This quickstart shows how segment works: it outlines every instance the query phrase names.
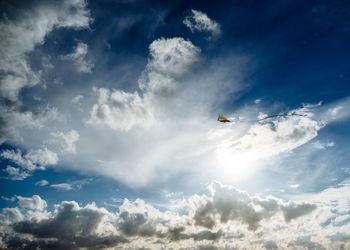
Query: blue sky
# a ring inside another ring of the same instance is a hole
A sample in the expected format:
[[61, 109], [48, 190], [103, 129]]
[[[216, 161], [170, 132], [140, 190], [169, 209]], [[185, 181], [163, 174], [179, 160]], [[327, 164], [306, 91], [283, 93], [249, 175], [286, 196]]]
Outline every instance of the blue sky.
[[[349, 79], [350, 4], [345, 1], [142, 1], [39, 1], [14, 1], [1, 3], [0, 40], [0, 114], [0, 208], [0, 248], [17, 249], [49, 248], [66, 249], [92, 248], [151, 249], [222, 249], [233, 248], [298, 249], [303, 247], [321, 249], [350, 247], [349, 152], [350, 98]], [[223, 124], [216, 120], [219, 113], [226, 115], [232, 122]], [[278, 114], [282, 115], [260, 120], [265, 117]]]

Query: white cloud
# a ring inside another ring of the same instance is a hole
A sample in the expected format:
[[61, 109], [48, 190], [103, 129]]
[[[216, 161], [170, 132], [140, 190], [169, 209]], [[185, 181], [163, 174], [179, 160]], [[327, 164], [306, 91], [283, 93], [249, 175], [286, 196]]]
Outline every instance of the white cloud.
[[101, 124], [106, 125], [113, 129], [118, 130], [129, 130], [135, 126], [148, 127], [152, 123], [153, 117], [152, 111], [149, 110], [149, 108], [145, 102], [139, 95], [137, 92], [132, 93], [128, 93], [123, 91], [117, 91], [111, 92], [109, 89], [101, 88], [98, 91], [99, 95], [99, 99], [98, 103], [93, 106], [91, 113], [91, 117], [88, 123], [95, 124]]
[[[218, 145], [216, 151], [219, 162], [229, 168], [233, 168], [234, 164], [235, 166], [251, 164], [255, 162], [267, 159], [289, 152], [307, 143], [318, 135], [318, 131], [325, 125], [315, 119], [309, 107], [305, 106], [299, 109], [289, 111], [287, 115], [263, 121], [249, 126], [247, 130], [244, 134], [237, 134], [235, 130], [236, 126], [226, 128], [221, 132], [222, 128], [210, 132], [215, 137], [223, 139]], [[258, 118], [261, 117], [261, 113]]]
[[73, 190], [73, 188], [71, 184], [67, 183], [61, 183], [57, 184], [52, 184], [49, 186], [57, 190], [62, 191], [66, 191]]
[[137, 91], [130, 93], [118, 90], [114, 91], [104, 88], [98, 90], [99, 96], [98, 103], [93, 106], [91, 113], [90, 124], [104, 124], [116, 130], [129, 130], [134, 127], [149, 127], [154, 121], [156, 115], [156, 111], [161, 108], [163, 104], [173, 96], [177, 89], [179, 84], [176, 79], [186, 73], [193, 64], [198, 61], [200, 49], [194, 46], [192, 43], [181, 38], [172, 38], [170, 39], [160, 39], [153, 41], [149, 47], [150, 55], [148, 63], [145, 70], [139, 80], [139, 86], [142, 92], [141, 96]]
[[79, 134], [76, 130], [71, 130], [66, 133], [60, 132], [61, 131], [51, 133], [51, 135], [57, 139], [59, 139], [58, 140], [62, 146], [61, 147], [64, 152], [72, 153], [76, 153], [76, 144], [79, 139], [80, 135]]
[[297, 184], [292, 184], [288, 186], [291, 188], [296, 189], [300, 187], [300, 184], [296, 183]]
[[50, 185], [50, 187], [51, 187], [59, 191], [64, 191], [77, 190], [81, 189], [83, 185], [88, 184], [90, 181], [90, 179], [84, 179], [80, 180], [72, 181], [64, 183], [59, 183]]
[[[149, 49], [149, 59], [148, 63], [146, 67], [146, 73], [153, 72], [158, 73], [162, 75], [175, 76], [179, 76], [183, 74], [188, 71], [193, 64], [198, 61], [198, 57], [200, 52], [200, 49], [192, 44], [190, 41], [187, 41], [182, 38], [174, 38], [166, 39], [162, 38], [154, 41], [150, 44]], [[151, 83], [146, 83], [147, 86]]]
[[40, 186], [46, 186], [50, 183], [48, 181], [43, 179], [44, 180], [41, 180], [35, 183], [35, 185]]
[[16, 196], [17, 199], [20, 207], [22, 208], [26, 208], [36, 210], [44, 210], [47, 206], [47, 204], [45, 200], [41, 199], [42, 198], [38, 195], [33, 195], [32, 197], [28, 197]]
[[319, 115], [325, 123], [331, 123], [343, 121], [349, 118], [350, 117], [350, 113], [348, 109], [347, 109], [343, 107], [347, 107], [350, 103], [350, 98], [348, 97], [347, 97], [340, 100], [327, 104], [324, 105], [322, 110], [320, 110]]
[[84, 99], [84, 96], [82, 95], [78, 95], [74, 97], [73, 97], [71, 101], [74, 105], [75, 104], [80, 105], [82, 100]]
[[15, 18], [3, 18], [0, 24], [0, 67], [2, 71], [2, 76], [0, 84], [0, 96], [8, 101], [5, 106], [3, 102], [0, 106], [0, 117], [2, 124], [0, 131], [0, 143], [2, 143], [7, 139], [15, 139], [20, 132], [18, 128], [42, 123], [43, 119], [47, 120], [47, 112], [40, 110], [31, 110], [27, 107], [23, 109], [19, 95], [21, 90], [26, 87], [31, 87], [37, 85], [41, 82], [41, 75], [40, 71], [34, 72], [31, 68], [27, 60], [27, 54], [33, 51], [35, 47], [44, 43], [47, 35], [53, 30], [60, 27], [78, 29], [83, 28], [87, 28], [91, 22], [90, 13], [84, 0], [78, 0], [70, 1], [66, 0], [56, 3], [45, 1], [33, 5], [24, 9], [20, 5], [16, 9]]
[[318, 140], [314, 142], [313, 145], [316, 149], [324, 149], [332, 147], [334, 147], [335, 143], [331, 141], [327, 142], [323, 142]]
[[88, 45], [84, 43], [80, 42], [79, 42], [72, 53], [67, 55], [62, 56], [60, 57], [64, 60], [70, 60], [74, 62], [75, 67], [76, 67], [78, 72], [89, 73], [91, 73], [94, 66], [94, 64], [86, 59], [86, 56], [88, 52]]
[[12, 101], [17, 101], [19, 91], [24, 87], [31, 86], [38, 84], [39, 80], [38, 76], [32, 71], [25, 58], [25, 54], [34, 50], [36, 45], [44, 43], [45, 36], [55, 28], [65, 27], [70, 28], [86, 28], [91, 21], [89, 12], [86, 7], [86, 2], [81, 0], [74, 1], [62, 1], [58, 4], [54, 4], [46, 2], [31, 9], [19, 11], [19, 17], [15, 20], [4, 19], [0, 24], [1, 44], [0, 48], [1, 52], [0, 65], [5, 73], [4, 77], [1, 82], [0, 89], [1, 96], [7, 98]]
[[13, 180], [23, 180], [27, 178], [31, 174], [27, 171], [23, 170], [22, 169], [13, 167], [8, 165], [4, 170], [4, 172], [6, 172], [8, 176], [7, 178]]
[[15, 207], [17, 208], [3, 208], [3, 214], [10, 219], [11, 222], [15, 222], [23, 220], [24, 218], [19, 208]]
[[9, 149], [3, 150], [0, 154], [1, 158], [9, 160], [19, 166], [21, 168], [7, 167], [6, 171], [12, 179], [22, 180], [29, 176], [34, 171], [40, 169], [44, 169], [48, 166], [54, 165], [58, 163], [58, 158], [57, 154], [45, 147], [43, 147], [36, 150], [30, 150], [26, 153], [24, 155], [20, 149], [15, 150]]
[[62, 114], [59, 113], [56, 108], [53, 108], [48, 106], [44, 108], [40, 108], [34, 111], [26, 110], [28, 111], [19, 111], [17, 106], [11, 106], [0, 105], [0, 118], [3, 122], [3, 126], [0, 127], [0, 143], [2, 143], [6, 140], [19, 141], [23, 141], [23, 133], [29, 129], [42, 128], [51, 122], [56, 122], [62, 120]]
[[192, 9], [190, 14], [184, 18], [183, 23], [193, 32], [197, 31], [202, 32], [209, 32], [213, 38], [217, 38], [220, 37], [221, 33], [221, 29], [219, 24], [211, 19], [204, 13], [200, 11]]
[[262, 100], [260, 99], [255, 99], [254, 102], [256, 104], [260, 104]]
[[332, 117], [336, 117], [343, 108], [342, 106], [337, 106], [333, 108], [331, 108], [330, 107], [329, 112]]
[[27, 152], [24, 156], [24, 157], [27, 161], [29, 165], [33, 165], [37, 167], [38, 168], [44, 168], [50, 165], [53, 165], [57, 164], [58, 160], [58, 158], [57, 154], [45, 147], [35, 150], [31, 150]]

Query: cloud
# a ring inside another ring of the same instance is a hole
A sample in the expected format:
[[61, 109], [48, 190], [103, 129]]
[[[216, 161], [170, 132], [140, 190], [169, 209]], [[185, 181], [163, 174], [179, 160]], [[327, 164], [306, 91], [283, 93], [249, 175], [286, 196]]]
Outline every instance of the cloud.
[[17, 199], [20, 207], [22, 208], [26, 208], [36, 210], [44, 210], [47, 206], [47, 204], [45, 200], [41, 199], [41, 197], [37, 195], [33, 195], [31, 198], [29, 197], [16, 196]]
[[[76, 202], [63, 202], [56, 206], [52, 217], [38, 221], [23, 221], [13, 224], [13, 229], [16, 233], [25, 234], [30, 234], [39, 239], [46, 239], [45, 246], [49, 243], [48, 239], [55, 239], [53, 243], [59, 243], [66, 246], [70, 246], [70, 248], [86, 247], [103, 248], [113, 245], [114, 246], [121, 242], [126, 242], [125, 238], [110, 234], [109, 230], [112, 230], [113, 226], [109, 224], [108, 217], [114, 217], [109, 212], [102, 208], [97, 208], [94, 204], [90, 204], [84, 207], [80, 207]], [[36, 240], [32, 242], [39, 243], [40, 241]]]
[[300, 236], [295, 240], [289, 243], [288, 246], [291, 247], [295, 246], [300, 247], [304, 247], [307, 249], [316, 249], [325, 250], [326, 248], [320, 244], [311, 240], [311, 236], [309, 235], [305, 236]]
[[78, 72], [89, 73], [91, 73], [93, 68], [94, 68], [94, 64], [86, 59], [86, 56], [88, 52], [88, 45], [84, 43], [80, 42], [79, 42], [72, 53], [67, 55], [66, 55], [60, 57], [64, 60], [70, 60], [74, 62], [75, 67], [76, 67]]
[[0, 144], [7, 140], [23, 142], [23, 138], [22, 135], [26, 129], [35, 129], [42, 128], [51, 122], [56, 122], [62, 120], [62, 114], [57, 111], [57, 109], [49, 106], [42, 108], [38, 108], [34, 110], [23, 110], [17, 105], [12, 105], [11, 103], [8, 105], [0, 105], [0, 122], [2, 126], [0, 126]]
[[314, 147], [318, 149], [324, 149], [332, 147], [334, 147], [335, 143], [331, 141], [329, 142], [324, 142], [317, 140], [319, 141], [315, 141], [313, 144]]
[[19, 209], [19, 208], [15, 207], [17, 208], [3, 208], [3, 214], [4, 216], [9, 218], [11, 222], [13, 222], [20, 221], [24, 219], [24, 217]]
[[83, 185], [88, 184], [90, 181], [90, 179], [82, 179], [84, 180], [79, 180], [63, 183], [59, 183], [50, 185], [50, 187], [51, 187], [59, 191], [64, 191], [77, 190], [81, 189]]
[[109, 89], [101, 88], [98, 91], [99, 94], [98, 103], [93, 106], [91, 113], [91, 117], [89, 121], [90, 124], [99, 124], [106, 125], [113, 129], [118, 130], [129, 130], [135, 126], [147, 127], [151, 123], [153, 119], [153, 115], [145, 103], [145, 101], [141, 98], [137, 92], [132, 93], [128, 93], [123, 91], [117, 91], [111, 92]]
[[[259, 122], [253, 122], [252, 126], [248, 123], [248, 129], [242, 134], [238, 134], [235, 130], [236, 126], [234, 125], [230, 128], [212, 130], [211, 132], [215, 138], [222, 138], [222, 142], [218, 144], [216, 151], [218, 160], [222, 165], [232, 168], [234, 163], [241, 165], [251, 164], [258, 161], [269, 159], [276, 156], [287, 153], [307, 143], [318, 135], [318, 131], [326, 125], [323, 122], [318, 120], [311, 111], [311, 106], [305, 106], [297, 109], [289, 111], [286, 116], [277, 117]], [[237, 121], [238, 125], [242, 121]]]
[[68, 183], [61, 183], [57, 184], [52, 184], [49, 186], [55, 189], [61, 191], [68, 191], [73, 189], [72, 185]]
[[46, 186], [50, 183], [48, 181], [43, 179], [44, 180], [41, 180], [35, 183], [35, 185], [40, 186]]
[[[162, 38], [154, 41], [150, 44], [149, 49], [150, 57], [148, 63], [146, 67], [146, 74], [152, 72], [156, 72], [163, 75], [175, 76], [179, 76], [185, 73], [194, 63], [198, 61], [198, 57], [200, 52], [200, 49], [192, 44], [190, 41], [187, 41], [182, 38], [174, 38], [166, 39]], [[151, 85], [146, 83], [145, 86], [141, 82], [141, 86], [147, 87], [147, 85]]]
[[[214, 245], [219, 249], [224, 249], [227, 244], [240, 249], [250, 247], [273, 249], [293, 247], [329, 248], [329, 246], [339, 247], [349, 241], [349, 236], [347, 232], [349, 221], [342, 225], [337, 225], [334, 218], [338, 218], [349, 209], [349, 199], [346, 194], [349, 188], [348, 184], [323, 191], [309, 196], [307, 201], [286, 201], [270, 196], [252, 195], [238, 189], [215, 182], [209, 185], [209, 195], [194, 195], [179, 201], [184, 204], [181, 210], [162, 209], [162, 211], [140, 199], [133, 201], [125, 200], [116, 213], [112, 213], [102, 207], [97, 207], [93, 202], [83, 207], [73, 201], [64, 201], [55, 205], [54, 211], [48, 213], [46, 201], [35, 195], [31, 198], [19, 197], [19, 207], [4, 209], [0, 216], [3, 227], [0, 228], [4, 243], [7, 247], [14, 246], [20, 243], [29, 243], [26, 236], [31, 235], [31, 244], [35, 246], [49, 246], [55, 244], [60, 244], [69, 248], [88, 247], [92, 246], [101, 248], [108, 247], [134, 248], [141, 245], [152, 249], [164, 246], [176, 249], [200, 248], [206, 246]], [[337, 197], [338, 203], [334, 203], [332, 193], [338, 193]], [[331, 222], [327, 225], [323, 224], [326, 220]]]
[[[182, 38], [161, 38], [152, 42], [149, 47], [149, 58], [146, 66], [139, 78], [137, 88], [125, 90], [102, 87], [95, 87], [94, 91], [98, 98], [91, 107], [87, 125], [80, 128], [76, 127], [80, 134], [82, 140], [79, 144], [79, 152], [66, 166], [75, 166], [83, 171], [88, 171], [111, 177], [133, 187], [144, 186], [152, 182], [164, 182], [173, 175], [180, 176], [191, 171], [194, 175], [197, 169], [207, 170], [215, 164], [215, 144], [208, 140], [208, 131], [217, 125], [211, 112], [226, 100], [227, 96], [235, 92], [239, 82], [238, 73], [231, 67], [239, 69], [246, 62], [241, 58], [222, 58], [203, 64], [200, 56], [201, 50], [189, 41]], [[112, 148], [119, 148], [115, 152]], [[89, 103], [87, 99], [83, 103]]]
[[0, 154], [0, 157], [4, 159], [9, 160], [13, 163], [19, 166], [19, 168], [14, 168], [16, 167], [9, 166], [4, 170], [7, 174], [9, 179], [16, 180], [23, 180], [32, 174], [31, 173], [37, 170], [42, 170], [49, 166], [57, 164], [58, 160], [57, 154], [45, 147], [43, 147], [36, 150], [30, 150], [24, 153], [19, 149], [16, 150], [10, 149], [3, 150]]
[[[13, 135], [16, 131], [16, 127], [27, 126], [33, 123], [39, 123], [47, 114], [22, 107], [22, 100], [18, 97], [23, 88], [32, 87], [39, 84], [41, 81], [40, 71], [34, 72], [27, 60], [27, 54], [33, 51], [35, 47], [44, 43], [47, 35], [53, 30], [59, 28], [74, 28], [76, 29], [87, 28], [92, 20], [88, 9], [84, 0], [77, 0], [75, 1], [61, 1], [58, 3], [48, 1], [44, 1], [25, 7], [19, 5], [11, 19], [4, 17], [0, 23], [0, 66], [1, 70], [0, 91], [0, 97], [4, 100], [0, 106], [1, 113], [0, 118], [1, 125], [0, 136], [0, 143], [9, 138], [13, 139]], [[25, 119], [25, 122], [18, 122], [19, 119]]]
[[255, 99], [254, 102], [254, 104], [260, 104], [262, 101], [262, 99]]
[[192, 43], [181, 38], [162, 39], [154, 40], [149, 47], [150, 56], [145, 70], [142, 74], [138, 82], [142, 95], [137, 92], [127, 92], [119, 90], [114, 91], [104, 88], [98, 89], [98, 104], [93, 105], [89, 122], [91, 124], [104, 124], [115, 130], [129, 130], [135, 127], [149, 127], [154, 121], [158, 109], [176, 93], [179, 84], [176, 79], [186, 73], [193, 64], [199, 60], [200, 49], [194, 46]]
[[192, 32], [197, 32], [195, 31], [202, 32], [207, 32], [211, 34], [211, 38], [218, 39], [216, 38], [220, 37], [222, 32], [219, 24], [211, 19], [204, 13], [200, 11], [192, 9], [190, 13], [184, 18], [183, 22], [191, 31]]
[[290, 202], [281, 206], [281, 209], [284, 215], [285, 220], [288, 222], [289, 222], [293, 219], [306, 215], [310, 213], [316, 209], [316, 205], [315, 204], [305, 203], [298, 203]]
[[247, 225], [249, 230], [256, 230], [262, 220], [266, 220], [270, 218], [278, 212], [282, 211], [286, 222], [307, 214], [316, 209], [315, 204], [289, 202], [291, 203], [286, 203], [278, 199], [270, 197], [265, 198], [259, 197], [252, 197], [247, 193], [228, 186], [224, 186], [219, 183], [213, 183], [209, 188], [211, 192], [211, 197], [194, 197], [193, 203], [199, 204], [195, 211], [194, 218], [196, 224], [209, 228], [213, 228], [216, 224], [225, 223], [231, 220], [239, 221]]
[[300, 184], [296, 183], [297, 184], [292, 184], [288, 186], [291, 188], [296, 189], [300, 187]]
[[1, 36], [1, 52], [0, 64], [5, 74], [1, 82], [0, 89], [1, 96], [7, 98], [12, 101], [17, 101], [18, 94], [21, 89], [26, 86], [33, 86], [39, 82], [38, 76], [31, 70], [25, 58], [25, 54], [33, 50], [35, 46], [44, 42], [45, 36], [55, 28], [59, 28], [63, 27], [70, 28], [86, 28], [91, 21], [89, 12], [86, 8], [86, 1], [63, 1], [58, 4], [44, 2], [40, 5], [32, 7], [27, 10], [20, 10], [18, 14], [18, 18], [15, 20], [4, 19], [0, 24]]
[[60, 131], [51, 133], [51, 135], [57, 139], [59, 139], [58, 140], [62, 146], [61, 147], [64, 152], [71, 153], [76, 153], [76, 144], [79, 139], [80, 135], [79, 134], [76, 130], [71, 130], [66, 133], [64, 133]]
[[81, 105], [81, 101], [85, 98], [84, 97], [83, 95], [78, 95], [74, 97], [73, 97], [71, 101], [73, 104]]
[[31, 174], [27, 171], [23, 170], [22, 169], [13, 167], [8, 165], [3, 171], [7, 174], [7, 178], [13, 180], [23, 180], [27, 178]]
[[47, 167], [48, 166], [57, 164], [58, 160], [58, 158], [57, 154], [45, 147], [43, 147], [36, 150], [30, 150], [26, 153], [24, 155], [20, 149], [14, 150], [10, 149], [12, 150], [7, 149], [2, 151], [0, 155], [3, 158], [11, 161], [24, 169], [29, 171], [33, 171], [37, 169], [43, 169]]

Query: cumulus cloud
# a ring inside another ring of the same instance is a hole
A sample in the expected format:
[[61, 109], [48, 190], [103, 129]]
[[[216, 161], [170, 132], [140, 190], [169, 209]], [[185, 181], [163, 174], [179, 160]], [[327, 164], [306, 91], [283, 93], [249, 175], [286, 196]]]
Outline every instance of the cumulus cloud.
[[7, 159], [13, 162], [19, 166], [23, 168], [31, 171], [37, 169], [42, 169], [50, 165], [54, 165], [58, 162], [58, 158], [57, 154], [51, 151], [48, 148], [44, 147], [36, 150], [30, 150], [26, 153], [24, 155], [20, 149], [14, 150], [11, 149], [3, 150], [0, 155], [2, 158]]
[[269, 219], [278, 212], [283, 212], [285, 221], [289, 222], [291, 220], [307, 214], [313, 211], [316, 207], [314, 204], [289, 202], [291, 203], [286, 203], [278, 199], [271, 197], [264, 198], [251, 196], [245, 192], [239, 190], [228, 186], [224, 186], [219, 183], [213, 183], [209, 188], [211, 192], [211, 197], [194, 197], [193, 204], [199, 204], [195, 211], [194, 218], [196, 224], [209, 228], [213, 228], [216, 224], [225, 223], [231, 220], [239, 221], [247, 225], [249, 230], [255, 230], [259, 227], [259, 223], [263, 220]]
[[43, 128], [44, 126], [53, 121], [58, 121], [62, 120], [62, 114], [58, 112], [56, 108], [50, 107], [49, 106], [31, 111], [32, 110], [23, 110], [17, 105], [0, 105], [0, 121], [2, 126], [0, 126], [0, 144], [7, 140], [18, 141], [24, 141], [21, 135], [23, 130], [26, 128], [33, 129]]
[[[219, 249], [224, 249], [229, 243], [231, 247], [242, 248], [252, 247], [272, 249], [298, 247], [326, 249], [330, 246], [341, 247], [349, 244], [348, 221], [343, 225], [337, 225], [333, 219], [338, 217], [349, 208], [349, 199], [343, 191], [350, 189], [348, 184], [308, 196], [310, 202], [302, 201], [286, 201], [270, 196], [252, 195], [230, 186], [226, 186], [216, 182], [209, 185], [209, 195], [194, 195], [184, 200], [178, 200], [184, 204], [181, 210], [168, 210], [162, 211], [140, 199], [133, 201], [125, 200], [116, 213], [112, 213], [102, 207], [98, 207], [93, 203], [83, 206], [73, 201], [64, 201], [55, 205], [54, 211], [48, 213], [46, 202], [36, 195], [30, 198], [17, 196], [19, 207], [4, 209], [0, 216], [3, 227], [0, 228], [4, 245], [9, 248], [23, 244], [46, 247], [59, 244], [68, 248], [91, 247], [103, 248], [107, 247], [136, 248], [141, 245], [153, 249], [165, 247], [171, 247], [175, 249], [186, 249], [193, 248], [204, 249], [208, 246], [214, 245]], [[340, 204], [334, 203], [330, 193], [337, 191]], [[32, 237], [29, 242], [28, 234]], [[325, 226], [324, 222], [330, 223]]]
[[27, 54], [35, 49], [36, 46], [44, 43], [46, 35], [56, 28], [87, 28], [91, 22], [90, 13], [86, 6], [86, 2], [82, 0], [74, 1], [61, 1], [57, 3], [49, 1], [38, 3], [24, 9], [21, 7], [17, 8], [14, 19], [3, 18], [0, 24], [0, 62], [1, 74], [0, 85], [1, 109], [0, 123], [2, 123], [1, 136], [2, 142], [13, 134], [16, 127], [20, 124], [29, 124], [25, 122], [16, 123], [19, 118], [25, 118], [30, 123], [38, 123], [36, 116], [42, 117], [44, 114], [37, 115], [34, 111], [26, 109], [22, 109], [21, 101], [19, 97], [20, 92], [23, 88], [35, 86], [41, 82], [40, 72], [34, 72], [27, 61]]
[[197, 32], [195, 31], [202, 32], [206, 32], [210, 33], [212, 38], [216, 38], [220, 37], [221, 33], [221, 29], [219, 24], [211, 19], [204, 13], [200, 11], [192, 9], [190, 13], [184, 18], [183, 23], [193, 32]]
[[86, 8], [86, 1], [63, 1], [57, 4], [47, 2], [25, 11], [23, 10], [18, 13], [19, 17], [15, 20], [4, 19], [0, 24], [1, 36], [1, 54], [0, 63], [1, 67], [4, 72], [4, 77], [1, 81], [1, 96], [7, 98], [12, 101], [17, 101], [18, 94], [22, 87], [36, 85], [39, 81], [38, 76], [31, 70], [25, 58], [25, 54], [33, 50], [35, 46], [44, 42], [45, 36], [55, 28], [65, 27], [78, 28], [87, 28], [91, 20], [89, 11]]
[[8, 165], [3, 171], [7, 174], [7, 177], [4, 177], [13, 180], [23, 180], [27, 178], [30, 174], [29, 172], [24, 170], [20, 168], [16, 168]]
[[[13, 228], [14, 232], [22, 234], [30, 234], [39, 239], [45, 239], [44, 245], [47, 247], [50, 243], [61, 244], [70, 248], [88, 247], [101, 248], [105, 248], [109, 246], [114, 246], [121, 242], [126, 242], [126, 239], [112, 234], [115, 230], [108, 220], [108, 217], [114, 217], [109, 212], [102, 208], [97, 208], [94, 204], [90, 204], [84, 207], [80, 207], [76, 202], [63, 202], [56, 206], [52, 217], [38, 221], [21, 221], [13, 224]], [[32, 242], [40, 245], [40, 240]], [[51, 243], [52, 239], [56, 239]], [[18, 237], [16, 240], [20, 240]]]
[[58, 157], [56, 153], [52, 151], [45, 147], [43, 147], [36, 150], [29, 150], [28, 152], [24, 153], [19, 149], [16, 150], [10, 149], [3, 150], [0, 154], [0, 157], [4, 159], [9, 160], [21, 168], [16, 168], [8, 166], [5, 170], [11, 179], [18, 180], [22, 180], [29, 176], [34, 171], [40, 169], [44, 169], [48, 166], [55, 165], [58, 161]]
[[[153, 41], [149, 47], [150, 58], [148, 63], [146, 67], [147, 69], [147, 73], [152, 72], [156, 72], [163, 75], [175, 76], [179, 76], [188, 71], [190, 66], [198, 60], [200, 49], [192, 44], [190, 41], [187, 41], [182, 38], [177, 38], [163, 39], [164, 38]], [[145, 84], [147, 86], [140, 85], [146, 87], [150, 84]]]
[[94, 64], [90, 61], [86, 59], [86, 56], [88, 52], [88, 45], [84, 43], [80, 42], [79, 42], [72, 53], [67, 55], [62, 56], [60, 57], [64, 60], [72, 60], [78, 72], [89, 73], [91, 73], [94, 66]]
[[134, 127], [149, 127], [154, 121], [156, 111], [167, 101], [173, 96], [179, 87], [179, 83], [177, 79], [187, 72], [192, 65], [199, 60], [200, 49], [195, 46], [189, 41], [179, 38], [162, 39], [154, 40], [149, 47], [150, 54], [148, 63], [138, 82], [141, 93], [141, 95], [137, 92], [126, 92], [118, 90], [114, 91], [104, 88], [98, 89], [99, 98], [98, 99], [98, 104], [93, 105], [89, 122], [91, 124], [104, 124], [116, 130], [129, 130]]
[[44, 210], [47, 206], [47, 204], [45, 200], [41, 199], [41, 197], [37, 195], [33, 195], [32, 197], [28, 197], [16, 196], [19, 206], [23, 208], [27, 208], [35, 210]]
[[123, 91], [114, 91], [112, 92], [108, 89], [104, 88], [100, 88], [98, 91], [99, 94], [98, 103], [93, 106], [91, 113], [91, 117], [88, 123], [106, 125], [113, 129], [118, 130], [128, 130], [135, 126], [147, 127], [152, 122], [153, 118], [153, 114], [145, 102], [145, 100], [141, 98], [137, 92], [132, 93], [128, 93]]
[[62, 146], [61, 147], [64, 152], [72, 153], [76, 153], [76, 144], [79, 139], [80, 135], [79, 134], [76, 130], [71, 130], [66, 133], [64, 133], [60, 131], [51, 133], [51, 135], [57, 139], [59, 139], [58, 140]]

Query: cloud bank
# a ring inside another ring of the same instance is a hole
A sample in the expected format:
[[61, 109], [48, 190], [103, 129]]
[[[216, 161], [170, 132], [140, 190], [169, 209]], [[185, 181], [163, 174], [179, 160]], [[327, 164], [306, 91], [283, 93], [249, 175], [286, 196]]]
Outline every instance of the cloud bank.
[[[125, 200], [116, 212], [111, 212], [102, 207], [98, 207], [93, 203], [83, 206], [73, 201], [64, 201], [55, 205], [54, 211], [50, 212], [46, 211], [47, 206], [46, 202], [36, 195], [31, 198], [17, 196], [19, 207], [3, 209], [0, 217], [4, 226], [1, 228], [2, 246], [12, 248], [24, 245], [48, 248], [52, 246], [72, 248], [86, 247], [99, 248], [124, 248], [135, 249], [141, 246], [154, 249], [160, 249], [165, 246], [177, 249], [200, 249], [204, 246], [214, 245], [219, 249], [224, 249], [228, 246], [238, 248], [254, 247], [271, 249], [278, 248], [307, 247], [325, 248], [332, 247], [348, 247], [350, 243], [347, 229], [350, 222], [340, 216], [349, 209], [349, 198], [345, 195], [349, 188], [348, 183], [319, 193], [310, 195], [308, 201], [287, 201], [270, 196], [252, 195], [231, 186], [226, 186], [214, 181], [209, 187], [209, 195], [193, 195], [184, 200], [178, 200], [182, 205], [180, 210], [171, 210], [162, 211], [140, 199], [133, 201]], [[332, 192], [337, 192], [339, 204], [332, 202]]]

